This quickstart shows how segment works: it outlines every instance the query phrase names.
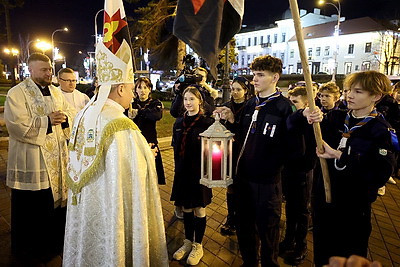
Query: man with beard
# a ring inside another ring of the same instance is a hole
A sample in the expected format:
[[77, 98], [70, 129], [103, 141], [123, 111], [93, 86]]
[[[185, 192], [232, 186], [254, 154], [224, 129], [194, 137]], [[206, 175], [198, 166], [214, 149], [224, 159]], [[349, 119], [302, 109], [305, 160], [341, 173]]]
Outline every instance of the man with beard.
[[35, 53], [28, 58], [28, 66], [31, 77], [10, 89], [6, 97], [4, 116], [9, 134], [9, 147], [7, 173], [7, 184], [11, 189], [11, 244], [13, 253], [20, 259], [36, 258], [42, 261], [62, 251], [63, 233], [65, 225], [65, 209], [67, 194], [65, 179], [67, 162], [68, 158], [66, 141], [70, 134], [70, 126], [76, 113], [74, 108], [68, 104], [60, 90], [51, 84], [52, 74], [52, 67], [49, 59], [46, 55]]

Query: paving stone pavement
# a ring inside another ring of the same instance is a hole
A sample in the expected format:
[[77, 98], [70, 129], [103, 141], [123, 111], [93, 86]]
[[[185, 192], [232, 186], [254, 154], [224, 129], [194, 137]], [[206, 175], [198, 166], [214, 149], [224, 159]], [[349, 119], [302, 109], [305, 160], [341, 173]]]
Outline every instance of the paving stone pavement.
[[[397, 185], [386, 185], [386, 194], [382, 197], [378, 197], [377, 201], [373, 204], [372, 219], [373, 228], [369, 244], [369, 259], [380, 261], [385, 266], [400, 266], [400, 180], [396, 179]], [[226, 202], [226, 189], [213, 188], [213, 201], [207, 208], [207, 226], [203, 242], [204, 256], [198, 266], [224, 267], [229, 266], [240, 266], [242, 262], [238, 248], [236, 236], [226, 237], [220, 235], [219, 228], [224, 222], [227, 213]], [[173, 179], [173, 152], [170, 146], [170, 138], [162, 138], [160, 144], [167, 181], [167, 185], [160, 186], [160, 194], [162, 201], [164, 221], [166, 229], [168, 252], [171, 266], [186, 266], [185, 261], [178, 261], [172, 260], [172, 254], [182, 245], [184, 237], [183, 222], [174, 216], [174, 204], [169, 201]], [[10, 207], [10, 191], [5, 184], [5, 176], [7, 157], [7, 151], [3, 149], [0, 153], [0, 266], [22, 266], [14, 263], [16, 259], [12, 257], [10, 250], [10, 222], [11, 218]], [[309, 253], [305, 261], [300, 266], [304, 267], [313, 266], [313, 257], [312, 234], [310, 231], [307, 236]], [[61, 266], [61, 254], [50, 261], [36, 266], [56, 267]], [[281, 220], [281, 236], [283, 236], [285, 225], [285, 216], [283, 212]], [[281, 258], [279, 258], [280, 266], [287, 266]]]

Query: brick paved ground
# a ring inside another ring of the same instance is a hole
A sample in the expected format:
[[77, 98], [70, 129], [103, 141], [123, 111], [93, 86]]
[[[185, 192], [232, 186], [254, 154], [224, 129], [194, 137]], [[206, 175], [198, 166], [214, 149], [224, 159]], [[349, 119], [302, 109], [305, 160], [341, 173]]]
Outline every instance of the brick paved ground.
[[[400, 266], [400, 179], [397, 185], [387, 185], [385, 196], [381, 197], [373, 204], [373, 229], [370, 240], [370, 244], [369, 259], [378, 260], [385, 266]], [[224, 189], [213, 189], [213, 201], [207, 208], [207, 227], [205, 237], [203, 243], [205, 251], [204, 256], [198, 266], [213, 266], [217, 267], [232, 266], [238, 266], [242, 263], [238, 249], [237, 241], [236, 237], [224, 237], [219, 234], [219, 228], [223, 222], [227, 213]], [[177, 248], [182, 244], [184, 238], [183, 227], [183, 222], [177, 219], [173, 216], [174, 206], [169, 200], [171, 190], [173, 175], [173, 156], [172, 149], [169, 147], [170, 139], [163, 139], [162, 153], [167, 180], [167, 185], [160, 187], [160, 193], [162, 200], [164, 220], [166, 229], [169, 258], [172, 259], [172, 255]], [[0, 266], [27, 266], [18, 264], [18, 260], [12, 257], [10, 251], [10, 192], [5, 185], [5, 169], [7, 157], [7, 152], [4, 150], [0, 150]], [[312, 247], [312, 235], [310, 231], [307, 237], [308, 241], [309, 253], [305, 261], [301, 266], [307, 267], [313, 265], [312, 260], [313, 256]], [[37, 266], [47, 266], [56, 267], [61, 266], [61, 256], [55, 258], [50, 262]], [[170, 266], [186, 266], [184, 261], [178, 262], [171, 259]], [[282, 232], [284, 231], [285, 221], [285, 217], [283, 213], [281, 222]], [[286, 266], [282, 259], [280, 259], [281, 266]]]

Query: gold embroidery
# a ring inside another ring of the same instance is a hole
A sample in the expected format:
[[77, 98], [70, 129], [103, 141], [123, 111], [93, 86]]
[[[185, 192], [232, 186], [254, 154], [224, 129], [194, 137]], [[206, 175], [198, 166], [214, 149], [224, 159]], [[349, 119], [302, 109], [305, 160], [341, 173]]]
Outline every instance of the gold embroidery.
[[[80, 181], [75, 181], [68, 172], [67, 179], [67, 184], [73, 193], [72, 204], [75, 205], [77, 204], [76, 200], [76, 195], [80, 193], [83, 187], [88, 184], [88, 183], [92, 177], [103, 169], [101, 165], [104, 155], [112, 141], [112, 137], [116, 132], [130, 129], [135, 130], [140, 130], [135, 123], [126, 117], [122, 118], [116, 119], [110, 122], [104, 127], [98, 148], [97, 153], [92, 163], [80, 176]], [[76, 174], [73, 175], [75, 178]], [[78, 133], [80, 130], [78, 128]]]

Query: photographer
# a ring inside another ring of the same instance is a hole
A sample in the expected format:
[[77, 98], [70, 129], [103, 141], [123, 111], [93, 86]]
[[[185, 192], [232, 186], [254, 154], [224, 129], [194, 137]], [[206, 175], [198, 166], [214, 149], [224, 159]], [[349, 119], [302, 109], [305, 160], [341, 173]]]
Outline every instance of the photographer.
[[175, 84], [174, 91], [176, 95], [172, 102], [170, 112], [171, 115], [176, 118], [183, 116], [184, 112], [183, 100], [182, 93], [189, 85], [196, 84], [204, 100], [204, 114], [207, 116], [211, 116], [215, 108], [214, 100], [218, 97], [218, 91], [214, 89], [206, 83], [207, 77], [207, 70], [201, 67], [198, 67], [192, 70], [188, 69], [188, 64], [186, 59], [185, 62], [185, 67], [184, 74], [179, 77]]

